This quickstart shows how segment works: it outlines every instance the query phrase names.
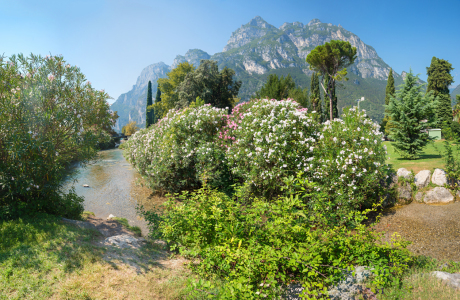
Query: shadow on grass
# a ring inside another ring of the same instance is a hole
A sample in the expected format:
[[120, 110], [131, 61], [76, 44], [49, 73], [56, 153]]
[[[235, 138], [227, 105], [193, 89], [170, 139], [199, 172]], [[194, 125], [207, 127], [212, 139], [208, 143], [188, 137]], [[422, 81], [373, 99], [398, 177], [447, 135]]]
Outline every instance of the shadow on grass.
[[50, 267], [62, 267], [65, 272], [71, 272], [84, 266], [85, 262], [94, 261], [103, 254], [102, 249], [98, 249], [90, 244], [90, 241], [95, 238], [96, 232], [80, 229], [62, 224], [60, 219], [56, 217], [43, 214], [36, 216], [16, 220], [0, 222], [0, 266], [10, 265], [16, 268], [36, 270], [41, 269], [46, 265]]

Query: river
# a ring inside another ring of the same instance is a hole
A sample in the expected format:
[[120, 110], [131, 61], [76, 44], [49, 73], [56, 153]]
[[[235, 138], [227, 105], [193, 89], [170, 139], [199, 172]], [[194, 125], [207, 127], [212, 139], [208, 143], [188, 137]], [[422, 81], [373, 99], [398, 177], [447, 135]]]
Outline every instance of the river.
[[[136, 210], [136, 206], [140, 204], [150, 208], [162, 201], [152, 194], [150, 189], [137, 184], [142, 181], [138, 173], [126, 160], [123, 156], [123, 151], [119, 149], [103, 150], [98, 153], [98, 160], [84, 168], [80, 166], [75, 166], [78, 170], [75, 183], [68, 179], [64, 186], [64, 190], [69, 190], [73, 185], [77, 194], [84, 197], [84, 210], [95, 213], [96, 217], [105, 219], [111, 214], [117, 217], [122, 217], [127, 219], [130, 225], [140, 227], [144, 236], [148, 233], [146, 221], [140, 216]], [[90, 187], [83, 187], [87, 185]]]

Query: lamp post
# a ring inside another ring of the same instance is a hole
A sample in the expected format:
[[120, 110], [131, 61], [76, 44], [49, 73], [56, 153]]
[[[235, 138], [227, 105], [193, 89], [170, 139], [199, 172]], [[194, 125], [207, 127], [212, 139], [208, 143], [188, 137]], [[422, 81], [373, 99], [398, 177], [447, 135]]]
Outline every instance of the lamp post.
[[358, 112], [359, 110], [359, 103], [365, 100], [364, 96], [363, 98], [362, 96], [361, 98], [356, 100], [358, 104]]

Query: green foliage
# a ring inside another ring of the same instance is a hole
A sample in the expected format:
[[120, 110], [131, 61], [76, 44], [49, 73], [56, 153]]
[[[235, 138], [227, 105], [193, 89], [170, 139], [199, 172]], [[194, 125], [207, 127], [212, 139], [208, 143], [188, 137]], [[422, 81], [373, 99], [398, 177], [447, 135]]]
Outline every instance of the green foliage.
[[235, 73], [233, 70], [226, 67], [219, 72], [217, 62], [210, 60], [202, 60], [199, 67], [194, 71], [187, 74], [184, 79], [179, 85], [177, 89], [178, 97], [178, 102], [177, 107], [182, 108], [186, 107], [199, 96], [206, 104], [210, 104], [215, 107], [222, 108], [226, 108], [230, 111], [233, 106], [232, 99], [237, 96], [242, 82], [233, 80]]
[[308, 90], [297, 87], [293, 79], [289, 73], [285, 78], [282, 74], [280, 79], [276, 74], [270, 74], [267, 81], [261, 89], [255, 93], [254, 98], [257, 99], [274, 99], [279, 100], [288, 98], [293, 99], [300, 104], [303, 108], [308, 108]]
[[449, 87], [453, 82], [453, 77], [450, 73], [453, 69], [451, 64], [446, 60], [440, 59], [433, 57], [431, 61], [430, 67], [427, 67], [428, 83], [427, 89], [427, 93], [433, 90], [433, 95], [437, 98], [438, 104], [436, 108], [437, 118], [437, 124], [438, 128], [444, 128], [446, 123], [449, 127], [452, 120], [452, 108], [450, 96], [449, 91]]
[[185, 79], [186, 75], [194, 71], [195, 67], [187, 62], [184, 62], [179, 64], [176, 68], [167, 73], [167, 78], [162, 78], [158, 79], [158, 87], [161, 91], [161, 101], [155, 101], [154, 107], [157, 120], [161, 119], [163, 117], [167, 114], [170, 109], [176, 109], [180, 108], [179, 101], [179, 94], [177, 90], [179, 86]]
[[320, 90], [319, 85], [319, 79], [317, 73], [313, 73], [310, 84], [310, 102], [312, 106], [313, 111], [317, 111], [318, 115], [322, 115], [321, 98]]
[[460, 159], [459, 154], [460, 148], [457, 142], [456, 147], [456, 155], [454, 155], [451, 143], [445, 139], [444, 144], [444, 148], [445, 152], [443, 157], [445, 161], [445, 167], [444, 169], [446, 173], [449, 183], [454, 190], [459, 190], [460, 186], [459, 187], [460, 173]]
[[389, 105], [384, 108], [388, 110], [390, 118], [388, 125], [390, 125], [390, 138], [394, 140], [394, 146], [397, 152], [403, 157], [409, 159], [417, 159], [422, 150], [430, 140], [428, 134], [425, 130], [431, 126], [435, 120], [434, 110], [436, 106], [437, 102], [434, 101], [434, 97], [431, 92], [427, 94], [423, 93], [422, 86], [417, 83], [418, 77], [413, 75], [411, 70], [407, 75], [405, 82], [396, 93], [396, 97], [391, 97]]
[[136, 126], [136, 122], [134, 121], [132, 121], [127, 124], [128, 125], [123, 126], [122, 130], [122, 134], [127, 135], [125, 136], [130, 136], [134, 134], [135, 132], [139, 130], [140, 129]]
[[146, 128], [147, 128], [152, 124], [154, 123], [154, 119], [153, 121], [154, 115], [154, 109], [155, 108], [151, 107], [153, 103], [152, 92], [152, 85], [150, 80], [148, 83], [147, 99], [146, 110]]
[[[391, 97], [395, 97], [395, 84], [393, 75], [393, 71], [390, 67], [390, 71], [388, 77], [387, 84], [385, 92], [385, 105], [389, 105]], [[386, 133], [387, 135], [389, 132], [389, 127], [387, 130], [387, 125], [390, 118], [389, 114], [387, 109], [385, 109], [385, 116], [381, 124], [381, 131]]]
[[322, 45], [318, 46], [307, 55], [306, 62], [310, 65], [310, 69], [320, 73], [323, 77], [323, 80], [329, 76], [327, 83], [327, 88], [323, 87], [325, 93], [329, 99], [330, 110], [329, 112], [331, 122], [333, 119], [333, 110], [334, 106], [333, 101], [333, 92], [335, 92], [335, 85], [336, 81], [340, 81], [343, 79], [347, 80], [346, 76], [347, 72], [346, 67], [352, 64], [356, 58], [356, 47], [352, 47], [350, 43], [346, 41], [333, 40]]
[[[155, 105], [153, 105], [151, 108], [151, 110], [154, 112], [152, 113], [153, 123], [151, 124], [154, 124], [158, 122], [158, 121], [161, 117], [158, 111], [155, 110]], [[158, 85], [157, 90], [154, 104], [157, 104], [157, 106], [159, 106], [161, 101], [161, 91], [159, 86]]]
[[133, 232], [138, 236], [141, 236], [142, 234], [142, 233], [141, 229], [137, 226], [133, 226], [129, 225], [129, 221], [125, 218], [115, 217], [112, 219], [118, 222], [122, 225], [127, 229]]
[[212, 107], [208, 104], [192, 108], [186, 108], [179, 111], [171, 110], [166, 116], [153, 126], [148, 129], [141, 130], [130, 138], [126, 144], [124, 154], [128, 161], [134, 165], [141, 175], [145, 178], [148, 185], [154, 190], [162, 190], [170, 192], [176, 192], [199, 188], [204, 180], [212, 186], [219, 187], [227, 187], [231, 178], [225, 162], [225, 155], [223, 150], [217, 143], [217, 133], [225, 123], [226, 110]]
[[35, 56], [25, 57], [21, 55], [10, 57], [8, 62], [1, 58], [0, 65], [0, 218], [11, 218], [21, 214], [21, 211], [37, 211], [68, 216], [78, 216], [82, 209], [81, 200], [71, 192], [67, 195], [59, 192], [64, 178], [69, 172], [65, 169], [74, 161], [79, 161], [84, 165], [95, 158], [99, 144], [110, 141], [109, 133], [117, 117], [111, 112], [106, 101], [109, 97], [103, 90], [99, 91], [92, 88], [90, 83], [77, 67], [67, 64], [61, 56]]
[[[304, 288], [303, 296], [313, 300], [315, 296], [324, 298], [328, 288], [344, 277], [344, 271], [353, 270], [353, 266], [359, 265], [372, 266], [374, 275], [372, 283], [379, 287], [384, 287], [400, 279], [412, 260], [406, 247], [408, 243], [395, 238], [392, 245], [381, 242], [381, 235], [361, 224], [371, 210], [350, 213], [347, 217], [359, 225], [352, 230], [342, 226], [328, 226], [328, 214], [323, 210], [325, 201], [321, 193], [315, 193], [315, 185], [299, 177], [297, 182], [305, 190], [290, 192], [274, 201], [269, 201], [259, 198], [252, 198], [249, 204], [243, 204], [237, 200], [248, 197], [239, 191], [231, 198], [220, 192], [204, 187], [198, 191], [179, 195], [165, 203], [165, 212], [161, 216], [153, 212], [145, 213], [146, 220], [152, 225], [151, 232], [167, 240], [173, 250], [177, 251], [191, 260], [190, 268], [204, 280], [195, 282], [190, 288], [197, 298], [212, 296], [219, 299], [278, 299], [285, 287], [293, 282], [301, 283]], [[222, 280], [222, 287], [216, 288], [207, 280]], [[307, 198], [316, 205], [309, 205], [318, 209], [312, 209], [304, 202]]]

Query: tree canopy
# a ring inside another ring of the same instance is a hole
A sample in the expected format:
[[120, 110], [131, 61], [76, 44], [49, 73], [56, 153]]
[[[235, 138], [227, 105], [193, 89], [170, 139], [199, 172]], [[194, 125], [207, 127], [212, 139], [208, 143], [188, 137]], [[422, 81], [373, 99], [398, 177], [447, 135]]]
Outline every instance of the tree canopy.
[[437, 121], [437, 126], [440, 128], [450, 127], [452, 120], [452, 109], [451, 100], [449, 92], [449, 86], [454, 82], [453, 77], [450, 73], [453, 69], [451, 64], [446, 60], [441, 59], [433, 57], [431, 61], [430, 67], [427, 67], [428, 82], [427, 93], [433, 91], [434, 96], [437, 97], [438, 103], [436, 110], [438, 120]]
[[323, 77], [330, 76], [330, 80], [327, 80], [327, 88], [321, 83], [322, 88], [329, 99], [329, 107], [330, 119], [333, 120], [333, 92], [335, 92], [335, 87], [336, 81], [347, 80], [346, 76], [347, 72], [346, 67], [352, 64], [356, 58], [356, 47], [352, 47], [350, 43], [346, 41], [333, 40], [322, 45], [318, 46], [309, 53], [306, 58], [306, 62], [310, 65], [310, 69], [320, 73]]
[[391, 96], [389, 104], [384, 106], [390, 117], [388, 122], [390, 126], [390, 138], [394, 140], [394, 146], [396, 150], [402, 157], [410, 159], [417, 159], [422, 150], [430, 140], [425, 129], [429, 128], [436, 120], [434, 112], [437, 103], [434, 99], [433, 92], [424, 93], [423, 86], [418, 84], [418, 77], [413, 75], [412, 69], [407, 75], [404, 83], [396, 93], [395, 97]]
[[167, 73], [167, 77], [158, 79], [158, 87], [161, 91], [161, 101], [154, 104], [154, 108], [158, 117], [159, 118], [163, 117], [169, 109], [176, 108], [180, 108], [179, 101], [179, 95], [177, 91], [178, 87], [185, 78], [187, 74], [192, 72], [196, 69], [193, 65], [187, 62], [184, 62], [179, 64], [176, 68]]
[[308, 90], [300, 87], [296, 86], [295, 82], [289, 73], [286, 77], [283, 76], [279, 77], [275, 74], [270, 74], [268, 78], [266, 83], [262, 86], [260, 90], [255, 93], [254, 97], [258, 99], [273, 99], [280, 100], [289, 98], [293, 99], [297, 102], [303, 107], [308, 108]]
[[234, 80], [235, 72], [231, 69], [226, 67], [219, 72], [217, 62], [210, 60], [201, 60], [200, 65], [196, 70], [187, 74], [177, 88], [178, 98], [177, 107], [182, 108], [187, 106], [199, 96], [206, 104], [210, 104], [215, 107], [222, 108], [228, 107], [229, 111], [234, 106], [233, 99], [237, 97], [242, 82]]
[[[390, 68], [390, 71], [388, 76], [386, 89], [385, 92], [385, 105], [389, 105], [389, 104], [391, 97], [394, 97], [395, 93], [395, 85], [392, 68]], [[389, 127], [387, 130], [387, 127], [391, 126], [388, 123], [390, 116], [387, 110], [385, 110], [385, 115], [382, 121], [381, 126], [381, 131], [386, 133], [388, 136], [389, 132]]]
[[148, 128], [152, 123], [153, 125], [153, 117], [154, 111], [153, 107], [151, 107], [153, 103], [152, 86], [151, 81], [149, 81], [148, 84], [147, 98], [146, 111], [146, 128]]

